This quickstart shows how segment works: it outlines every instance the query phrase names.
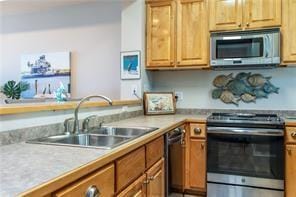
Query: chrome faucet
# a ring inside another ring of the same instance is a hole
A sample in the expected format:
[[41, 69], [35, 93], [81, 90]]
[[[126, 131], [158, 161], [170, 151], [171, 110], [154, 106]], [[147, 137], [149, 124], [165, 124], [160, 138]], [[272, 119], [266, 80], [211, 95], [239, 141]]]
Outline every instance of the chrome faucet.
[[80, 101], [75, 109], [74, 116], [75, 116], [74, 119], [74, 124], [73, 133], [76, 134], [74, 133], [78, 133], [80, 132], [79, 125], [79, 120], [78, 115], [80, 107], [82, 104], [92, 98], [100, 98], [105, 100], [109, 103], [110, 107], [112, 104], [112, 100], [109, 98], [105, 96], [101, 95], [92, 95], [85, 97]]

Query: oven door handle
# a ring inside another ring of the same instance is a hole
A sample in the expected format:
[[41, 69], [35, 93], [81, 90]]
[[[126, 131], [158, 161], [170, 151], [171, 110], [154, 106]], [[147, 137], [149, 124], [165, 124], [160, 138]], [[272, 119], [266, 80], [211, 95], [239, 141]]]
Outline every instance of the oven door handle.
[[284, 136], [284, 131], [280, 129], [273, 129], [255, 128], [243, 128], [225, 127], [207, 127], [207, 133], [210, 134], [230, 134], [235, 135], [233, 134], [240, 135], [250, 135], [267, 136]]

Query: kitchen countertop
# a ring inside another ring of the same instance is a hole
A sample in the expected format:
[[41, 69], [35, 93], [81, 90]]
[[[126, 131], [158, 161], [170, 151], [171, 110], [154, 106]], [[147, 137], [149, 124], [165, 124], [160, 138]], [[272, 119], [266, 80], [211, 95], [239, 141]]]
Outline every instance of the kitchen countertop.
[[[32, 194], [46, 194], [49, 188], [54, 191], [60, 185], [52, 183], [59, 181], [63, 178], [63, 183], [71, 182], [82, 176], [87, 174], [140, 146], [174, 128], [184, 123], [185, 120], [190, 121], [200, 121], [205, 122], [207, 115], [181, 115], [150, 116], [141, 116], [107, 124], [115, 126], [143, 126], [156, 127], [160, 129], [140, 137], [120, 146], [110, 150], [61, 146], [34, 144], [21, 143], [3, 146], [0, 147], [0, 196], [15, 196], [21, 193], [21, 195]], [[88, 172], [84, 169], [87, 165]]]

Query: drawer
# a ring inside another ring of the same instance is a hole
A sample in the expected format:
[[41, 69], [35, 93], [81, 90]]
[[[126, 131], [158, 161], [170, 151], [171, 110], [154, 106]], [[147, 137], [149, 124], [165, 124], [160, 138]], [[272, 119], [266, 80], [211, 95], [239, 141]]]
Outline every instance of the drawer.
[[162, 136], [154, 140], [146, 145], [146, 168], [148, 168], [150, 167], [162, 158], [164, 154], [164, 137]]
[[102, 196], [108, 196], [110, 197], [114, 195], [114, 184], [115, 186], [114, 180], [115, 172], [114, 168], [114, 164], [112, 164], [86, 177], [81, 179], [70, 185], [60, 190], [53, 194], [53, 196], [58, 197], [66, 197], [81, 196], [85, 196], [87, 191], [91, 186], [96, 187], [101, 195]]
[[296, 143], [296, 127], [286, 127], [285, 135], [285, 139], [286, 143]]
[[190, 135], [191, 137], [204, 138], [206, 137], [206, 125], [201, 123], [190, 123]]
[[127, 154], [127, 155], [116, 161], [116, 190], [117, 192], [123, 189], [124, 188], [143, 174], [145, 170], [145, 148], [144, 146], [132, 152]]

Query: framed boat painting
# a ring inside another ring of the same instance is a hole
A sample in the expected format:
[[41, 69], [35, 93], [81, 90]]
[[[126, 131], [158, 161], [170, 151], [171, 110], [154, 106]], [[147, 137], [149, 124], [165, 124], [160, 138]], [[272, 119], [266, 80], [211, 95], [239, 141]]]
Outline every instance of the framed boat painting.
[[144, 95], [144, 109], [145, 115], [151, 115], [170, 114], [175, 114], [176, 112], [176, 103], [175, 96], [173, 92], [145, 92]]
[[128, 51], [126, 52], [121, 52], [121, 79], [125, 80], [132, 79], [140, 79], [141, 65], [140, 55], [140, 51]]

